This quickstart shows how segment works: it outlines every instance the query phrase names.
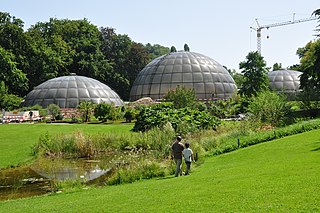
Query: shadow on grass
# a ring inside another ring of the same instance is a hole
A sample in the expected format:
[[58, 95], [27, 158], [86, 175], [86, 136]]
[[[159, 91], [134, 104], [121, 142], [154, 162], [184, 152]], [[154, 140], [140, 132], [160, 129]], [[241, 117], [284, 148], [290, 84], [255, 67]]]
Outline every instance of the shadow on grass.
[[311, 150], [312, 151], [320, 151], [320, 141], [316, 142], [312, 145], [316, 147], [318, 147]]
[[174, 176], [168, 176], [164, 177], [162, 177], [155, 179], [157, 180], [161, 180], [168, 179], [177, 178]]
[[312, 151], [320, 151], [320, 147], [316, 148], [311, 150]]

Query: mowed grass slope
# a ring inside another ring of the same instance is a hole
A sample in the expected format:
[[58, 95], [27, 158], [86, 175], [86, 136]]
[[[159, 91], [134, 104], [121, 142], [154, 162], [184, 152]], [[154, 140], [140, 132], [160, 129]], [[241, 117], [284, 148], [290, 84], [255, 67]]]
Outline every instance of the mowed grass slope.
[[85, 133], [101, 133], [110, 131], [115, 132], [129, 132], [132, 128], [134, 124], [114, 124], [110, 125], [80, 124], [82, 125], [76, 124], [71, 125], [69, 124], [11, 124], [9, 125], [0, 125], [0, 168], [5, 168], [9, 166], [15, 166], [28, 161], [32, 158], [31, 151], [31, 147], [38, 142], [40, 136], [47, 132], [51, 135], [55, 135], [61, 133], [70, 133], [76, 131], [81, 131]]
[[0, 202], [0, 212], [7, 212], [320, 212], [320, 130], [313, 131], [268, 142], [242, 149], [223, 155], [207, 158], [204, 164], [189, 176], [175, 178], [171, 177], [149, 180], [117, 186], [112, 186], [95, 189], [89, 189], [72, 193], [62, 193], [53, 195]]

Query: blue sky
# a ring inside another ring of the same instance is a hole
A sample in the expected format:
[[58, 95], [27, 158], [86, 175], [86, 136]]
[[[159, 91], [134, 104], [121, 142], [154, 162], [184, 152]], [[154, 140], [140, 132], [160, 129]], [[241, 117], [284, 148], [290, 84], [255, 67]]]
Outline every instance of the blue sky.
[[[98, 27], [114, 27], [119, 34], [127, 34], [132, 40], [142, 43], [158, 44], [169, 47], [174, 46], [181, 51], [186, 42], [191, 51], [201, 53], [210, 57], [229, 68], [238, 70], [240, 62], [245, 60], [248, 53], [256, 50], [256, 32], [249, 29], [256, 26], [255, 18], [258, 18], [260, 25], [269, 24], [292, 20], [294, 12], [297, 19], [310, 17], [313, 11], [320, 8], [319, 0], [296, 1], [286, 0], [267, 0], [263, 1], [235, 0], [165, 0], [157, 1], [137, 0], [133, 1], [125, 0], [92, 0], [88, 1], [82, 0], [73, 1], [69, 0], [57, 0], [53, 1], [37, 0], [20, 1], [16, 0], [0, 0], [0, 11], [9, 13], [25, 22], [25, 29], [38, 22], [47, 22], [52, 17], [59, 19], [86, 19]], [[283, 68], [300, 62], [296, 54], [296, 50], [315, 38], [314, 31], [317, 25], [317, 20], [302, 23], [267, 29], [262, 30], [262, 55], [270, 67], [275, 63], [282, 63]]]

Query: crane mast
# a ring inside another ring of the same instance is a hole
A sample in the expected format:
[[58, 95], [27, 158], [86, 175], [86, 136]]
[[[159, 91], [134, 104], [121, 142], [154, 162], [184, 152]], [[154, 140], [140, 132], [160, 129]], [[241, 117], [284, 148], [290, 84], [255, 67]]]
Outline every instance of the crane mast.
[[314, 16], [312, 17], [302, 19], [294, 20], [294, 16], [292, 21], [288, 21], [276, 23], [265, 25], [260, 26], [260, 25], [257, 18], [255, 20], [257, 24], [257, 28], [249, 27], [252, 29], [256, 31], [257, 33], [257, 50], [261, 55], [261, 35], [262, 29], [268, 29], [273, 27], [277, 27], [287, 25], [299, 23], [315, 20], [318, 18]]

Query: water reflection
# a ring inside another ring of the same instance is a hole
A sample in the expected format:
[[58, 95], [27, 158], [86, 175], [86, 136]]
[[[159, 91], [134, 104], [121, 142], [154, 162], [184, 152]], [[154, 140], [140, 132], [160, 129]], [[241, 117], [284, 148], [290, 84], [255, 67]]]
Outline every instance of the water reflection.
[[89, 160], [81, 159], [77, 160], [55, 159], [50, 159], [48, 162], [48, 159], [42, 159], [34, 163], [30, 168], [37, 173], [43, 177], [53, 180], [62, 181], [70, 179], [75, 180], [81, 179], [83, 181], [91, 181], [100, 177], [106, 174], [112, 170], [107, 166], [107, 161], [103, 159], [99, 160]]
[[3, 200], [19, 198], [33, 196], [44, 194], [48, 192], [50, 188], [50, 184], [48, 180], [45, 179], [34, 171], [27, 167], [22, 167], [18, 168], [12, 168], [4, 170], [0, 170], [0, 200]]
[[57, 159], [52, 159], [44, 158], [36, 161], [28, 167], [8, 168], [10, 169], [0, 170], [0, 200], [13, 199], [32, 196], [45, 194], [54, 191], [52, 181], [79, 180], [82, 182], [91, 182], [99, 180], [104, 181], [104, 176], [108, 175], [111, 171], [111, 163], [106, 159], [91, 160], [81, 159], [75, 160]]

